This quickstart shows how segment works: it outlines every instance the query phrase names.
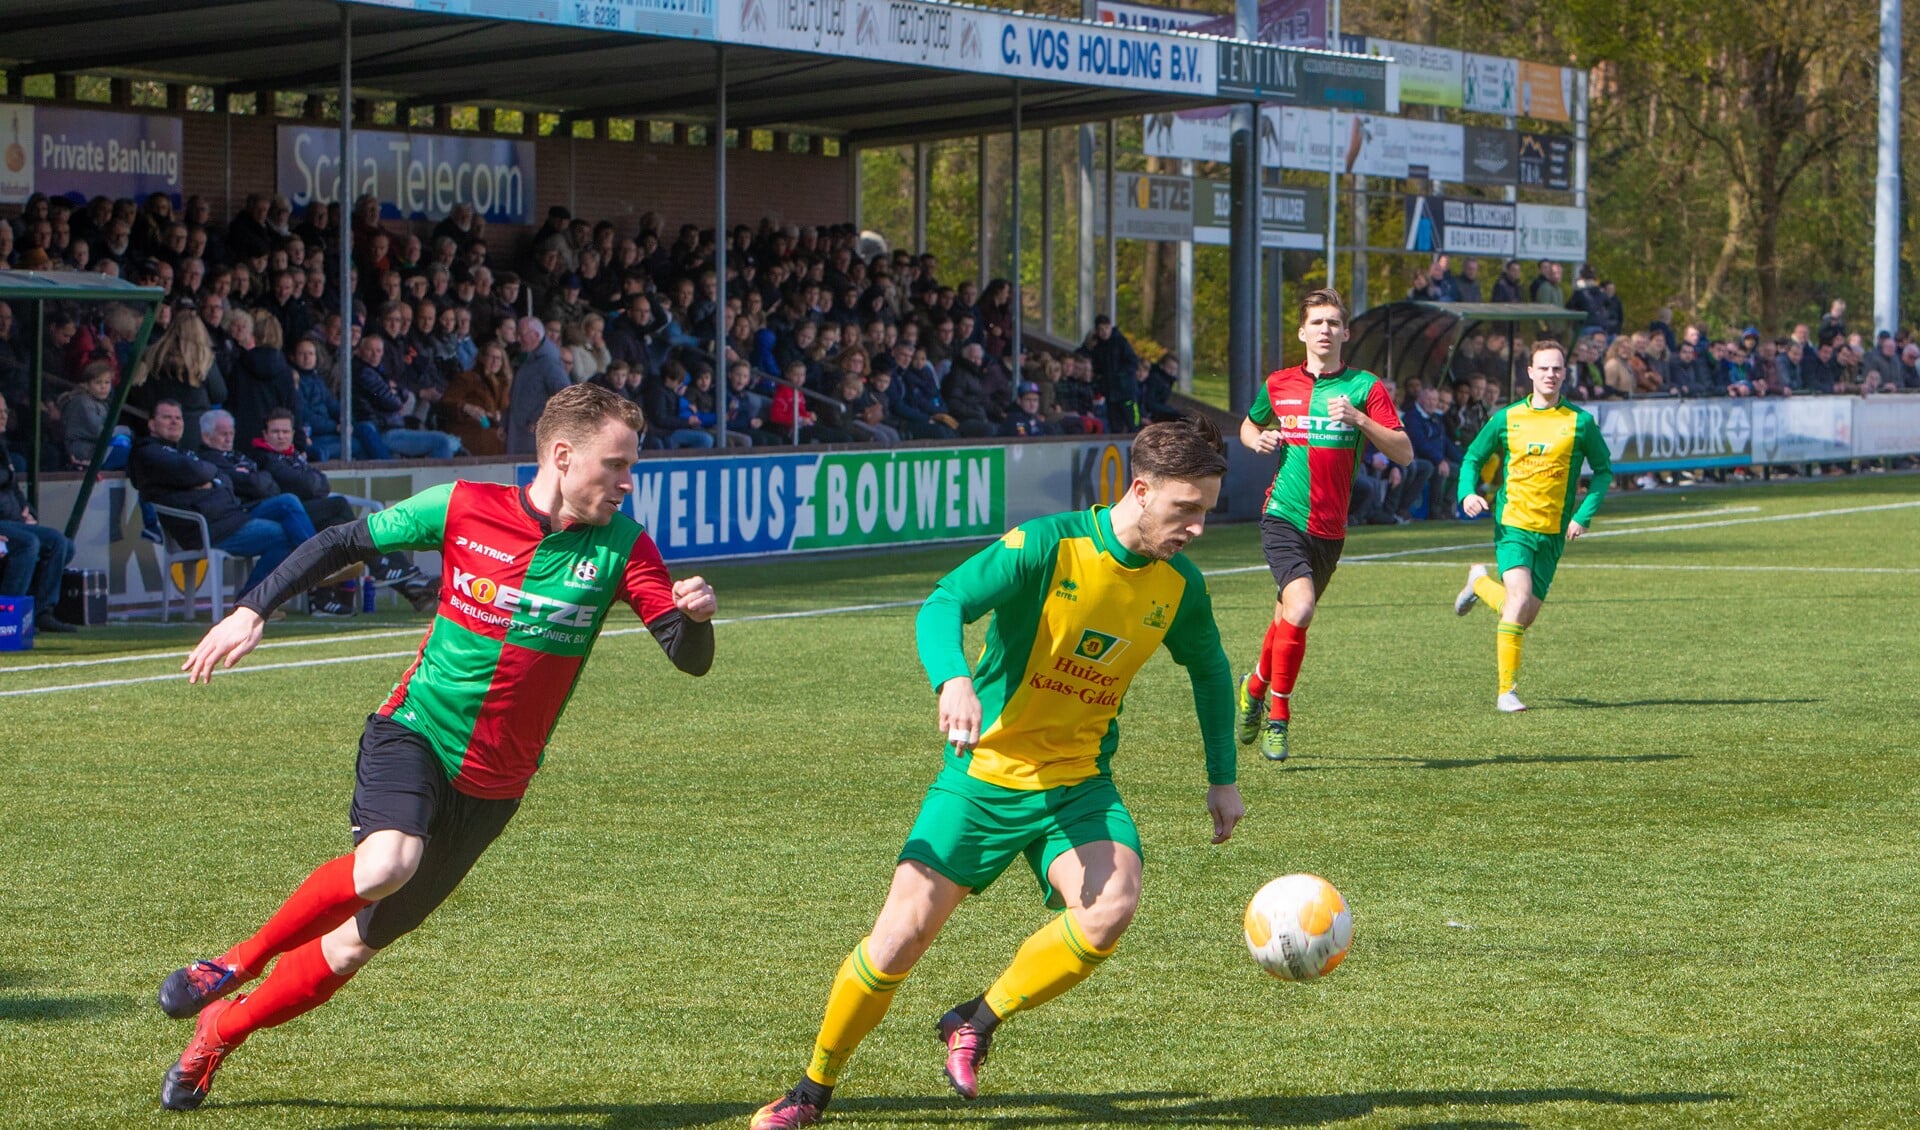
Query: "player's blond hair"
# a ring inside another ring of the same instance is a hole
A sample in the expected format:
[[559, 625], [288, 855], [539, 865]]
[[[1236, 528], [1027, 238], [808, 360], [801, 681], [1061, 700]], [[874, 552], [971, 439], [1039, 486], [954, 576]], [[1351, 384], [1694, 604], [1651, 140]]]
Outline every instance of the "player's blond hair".
[[547, 402], [535, 428], [535, 441], [540, 460], [545, 461], [554, 441], [563, 439], [573, 443], [583, 443], [597, 433], [609, 420], [618, 421], [638, 432], [644, 432], [645, 422], [641, 410], [635, 403], [599, 386], [588, 384], [570, 385], [554, 394]]

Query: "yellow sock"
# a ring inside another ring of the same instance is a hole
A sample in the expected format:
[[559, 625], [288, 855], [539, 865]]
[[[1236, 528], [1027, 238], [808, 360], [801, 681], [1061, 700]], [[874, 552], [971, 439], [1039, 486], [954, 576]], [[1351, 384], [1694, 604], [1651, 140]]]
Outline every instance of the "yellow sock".
[[1506, 593], [1505, 586], [1490, 575], [1474, 578], [1472, 585], [1472, 591], [1481, 602], [1498, 614], [1504, 604]]
[[1030, 936], [1021, 946], [1011, 964], [985, 993], [986, 1004], [1002, 1019], [1017, 1011], [1034, 1008], [1052, 999], [1086, 979], [1116, 949], [1117, 942], [1103, 951], [1092, 946], [1068, 909]]
[[899, 985], [906, 979], [907, 973], [889, 974], [880, 971], [869, 956], [868, 939], [863, 939], [842, 963], [834, 980], [822, 1024], [806, 1074], [809, 1079], [825, 1086], [833, 1086], [853, 1051], [884, 1016]]
[[1504, 694], [1513, 689], [1520, 669], [1525, 626], [1502, 619], [1496, 628], [1496, 646], [1498, 669], [1499, 693]]

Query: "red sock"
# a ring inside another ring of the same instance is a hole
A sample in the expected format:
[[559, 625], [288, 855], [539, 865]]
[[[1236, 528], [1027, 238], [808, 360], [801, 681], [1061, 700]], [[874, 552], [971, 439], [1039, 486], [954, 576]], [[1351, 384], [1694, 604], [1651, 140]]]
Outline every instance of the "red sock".
[[259, 989], [240, 998], [216, 1021], [217, 1035], [224, 1043], [237, 1044], [255, 1031], [283, 1024], [327, 1001], [353, 975], [333, 973], [324, 958], [321, 939], [314, 938], [304, 945], [285, 954]]
[[1249, 677], [1247, 689], [1250, 697], [1258, 701], [1268, 693], [1269, 673], [1269, 656], [1273, 646], [1278, 621], [1269, 622], [1256, 663]]
[[1270, 636], [1267, 657], [1271, 698], [1269, 714], [1273, 719], [1286, 720], [1290, 718], [1290, 697], [1298, 677], [1306, 644], [1306, 628], [1283, 621], [1277, 621]]
[[321, 865], [293, 892], [254, 936], [230, 949], [220, 960], [222, 964], [241, 967], [249, 978], [259, 975], [273, 957], [323, 936], [370, 904], [358, 895], [353, 878], [354, 858], [350, 853]]

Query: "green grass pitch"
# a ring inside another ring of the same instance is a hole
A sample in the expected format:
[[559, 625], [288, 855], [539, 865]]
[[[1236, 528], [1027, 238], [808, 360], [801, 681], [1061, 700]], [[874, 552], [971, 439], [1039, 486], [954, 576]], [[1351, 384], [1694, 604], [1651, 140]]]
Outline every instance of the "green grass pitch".
[[[1898, 1126], [1920, 1121], [1920, 868], [1916, 868], [1920, 479], [1891, 476], [1617, 498], [1568, 558], [1526, 649], [1520, 717], [1494, 713], [1493, 615], [1451, 613], [1468, 561], [1489, 559], [1485, 522], [1357, 531], [1311, 635], [1287, 765], [1241, 756], [1247, 819], [1229, 845], [1209, 847], [1201, 757], [1184, 672], [1160, 656], [1130, 692], [1115, 773], [1147, 842], [1146, 897], [1119, 954], [1082, 988], [1003, 1027], [977, 1104], [961, 1104], [941, 1081], [933, 1018], [983, 988], [1046, 914], [1020, 871], [961, 909], [843, 1078], [829, 1126]], [[177, 658], [20, 670], [22, 665], [184, 652], [191, 630], [111, 626], [0, 659], [0, 693], [99, 682], [107, 686], [0, 697], [0, 1058], [13, 1065], [0, 1125], [272, 1127], [738, 1127], [803, 1067], [833, 969], [870, 924], [937, 754], [933, 699], [913, 658], [911, 606], [723, 624], [714, 673], [698, 682], [676, 674], [644, 632], [602, 640], [518, 819], [449, 904], [316, 1013], [258, 1036], [230, 1060], [201, 1113], [162, 1116], [157, 1085], [190, 1031], [153, 1007], [156, 982], [184, 959], [213, 955], [254, 927], [313, 865], [343, 850], [356, 734], [406, 660], [418, 620], [277, 624], [247, 665], [347, 661], [223, 675], [208, 689], [165, 677]], [[710, 568], [726, 618], [917, 600], [965, 548]], [[1355, 947], [1340, 970], [1312, 985], [1279, 984], [1254, 967], [1240, 939], [1240, 909], [1262, 882], [1297, 869], [1326, 875], [1355, 907]], [[1244, 667], [1272, 606], [1253, 527], [1210, 530], [1191, 553], [1210, 581], [1228, 651]]]

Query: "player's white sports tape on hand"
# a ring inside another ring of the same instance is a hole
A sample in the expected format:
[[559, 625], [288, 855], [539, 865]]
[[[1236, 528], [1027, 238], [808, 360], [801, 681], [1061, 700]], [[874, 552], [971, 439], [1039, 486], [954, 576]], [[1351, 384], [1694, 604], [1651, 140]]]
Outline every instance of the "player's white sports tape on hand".
[[971, 730], [966, 727], [953, 727], [949, 729], [948, 738], [949, 742], [958, 745], [971, 744]]

